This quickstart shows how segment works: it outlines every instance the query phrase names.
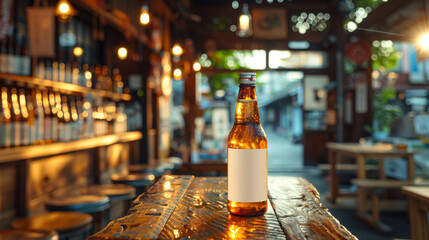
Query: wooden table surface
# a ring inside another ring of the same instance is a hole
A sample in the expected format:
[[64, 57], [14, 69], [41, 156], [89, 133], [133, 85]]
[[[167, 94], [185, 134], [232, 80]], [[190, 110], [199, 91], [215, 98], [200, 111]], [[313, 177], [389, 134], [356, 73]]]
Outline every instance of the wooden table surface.
[[257, 217], [241, 217], [230, 215], [227, 209], [227, 182], [226, 177], [196, 177], [188, 175], [165, 175], [147, 192], [139, 196], [133, 203], [127, 216], [113, 221], [104, 229], [90, 237], [91, 240], [102, 239], [178, 239], [182, 238], [199, 239], [348, 239], [357, 239], [329, 213], [328, 209], [324, 208], [319, 201], [319, 194], [312, 184], [302, 178], [290, 177], [269, 177], [269, 208], [265, 215]]

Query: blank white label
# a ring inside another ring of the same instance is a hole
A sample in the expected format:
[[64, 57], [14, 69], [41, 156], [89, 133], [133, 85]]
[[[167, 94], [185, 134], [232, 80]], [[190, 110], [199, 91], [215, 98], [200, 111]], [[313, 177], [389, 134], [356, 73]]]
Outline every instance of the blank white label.
[[236, 202], [259, 202], [267, 200], [267, 149], [236, 149], [228, 148], [228, 200]]

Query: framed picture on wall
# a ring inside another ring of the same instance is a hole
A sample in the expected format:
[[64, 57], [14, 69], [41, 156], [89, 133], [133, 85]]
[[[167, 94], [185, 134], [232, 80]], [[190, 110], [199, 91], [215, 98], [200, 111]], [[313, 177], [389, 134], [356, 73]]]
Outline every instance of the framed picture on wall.
[[265, 9], [255, 9], [252, 11], [253, 25], [253, 37], [263, 39], [283, 39], [287, 37], [287, 24], [286, 11], [283, 9], [278, 9], [269, 8]]

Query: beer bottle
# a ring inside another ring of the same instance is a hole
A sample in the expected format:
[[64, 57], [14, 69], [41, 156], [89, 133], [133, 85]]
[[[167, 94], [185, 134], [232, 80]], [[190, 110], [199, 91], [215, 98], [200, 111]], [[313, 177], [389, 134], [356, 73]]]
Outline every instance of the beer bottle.
[[254, 216], [266, 214], [267, 206], [267, 197], [268, 193], [267, 188], [267, 139], [264, 131], [260, 123], [259, 111], [255, 89], [256, 79], [256, 73], [239, 73], [239, 87], [234, 124], [229, 134], [227, 143], [228, 151], [228, 209], [231, 214], [245, 216]]

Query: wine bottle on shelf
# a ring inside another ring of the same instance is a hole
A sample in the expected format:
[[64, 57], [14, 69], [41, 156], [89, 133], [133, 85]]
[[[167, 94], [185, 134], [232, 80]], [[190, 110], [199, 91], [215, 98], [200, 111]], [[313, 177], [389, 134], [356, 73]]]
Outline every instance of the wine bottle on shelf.
[[71, 116], [68, 105], [67, 101], [67, 97], [68, 96], [64, 95], [62, 97], [62, 107], [64, 114], [64, 127], [63, 131], [64, 137], [64, 141], [70, 141], [71, 130], [70, 129], [70, 122]]
[[14, 74], [24, 75], [23, 74], [21, 67], [22, 62], [21, 51], [22, 37], [18, 34], [16, 33], [15, 43], [14, 56]]
[[29, 115], [28, 115], [29, 135], [29, 144], [31, 145], [35, 143], [36, 138], [36, 134], [37, 128], [36, 129], [37, 110], [35, 104], [35, 102], [34, 89], [29, 89], [28, 88], [26, 97], [27, 99], [27, 107]]
[[52, 118], [51, 119], [51, 126], [52, 140], [53, 142], [57, 142], [58, 140], [58, 119], [57, 114], [58, 110], [57, 105], [55, 98], [55, 93], [51, 91], [49, 93], [49, 101], [51, 109]]
[[124, 85], [122, 81], [122, 77], [118, 68], [114, 68], [113, 71], [113, 92], [119, 93], [122, 94], [123, 92], [123, 85]]
[[61, 94], [57, 94], [56, 97], [56, 101], [60, 106], [57, 113], [58, 121], [59, 142], [64, 142], [65, 140], [65, 126], [64, 113], [64, 109], [62, 105], [62, 99]]
[[69, 100], [70, 104], [71, 120], [70, 124], [71, 126], [71, 140], [77, 140], [78, 138], [78, 129], [77, 124], [79, 117], [76, 105], [76, 99], [74, 96], [70, 96]]
[[35, 131], [35, 135], [34, 144], [40, 144], [45, 141], [44, 140], [44, 126], [45, 118], [44, 120], [45, 114], [45, 109], [44, 111], [42, 92], [40, 89], [36, 89], [35, 92], [35, 103], [36, 115], [35, 126], [36, 130]]
[[7, 45], [7, 37], [6, 37], [1, 41], [0, 50], [0, 73], [7, 73], [8, 69], [8, 65], [7, 67], [8, 62]]
[[27, 106], [26, 93], [24, 89], [19, 89], [19, 103], [21, 111], [20, 128], [21, 126], [20, 133], [20, 145], [22, 146], [26, 146], [30, 144], [30, 133], [29, 116], [29, 112]]
[[57, 81], [58, 83], [59, 79], [59, 65], [58, 61], [54, 60], [52, 64], [52, 75], [53, 73], [52, 79], [53, 81]]
[[82, 97], [77, 97], [76, 100], [76, 111], [78, 115], [78, 118], [76, 123], [77, 133], [77, 140], [82, 139], [85, 130], [84, 127], [84, 123], [86, 116], [87, 118], [87, 112], [85, 117], [83, 111], [82, 101]]
[[19, 104], [18, 93], [16, 88], [12, 88], [10, 96], [11, 96], [10, 100], [12, 105], [12, 124], [11, 122], [12, 136], [11, 134], [12, 139], [11, 141], [13, 146], [15, 147], [20, 146], [21, 142], [21, 112]]
[[47, 61], [46, 59], [45, 70], [45, 79], [49, 80], [53, 80], [53, 66], [52, 61], [48, 59]]
[[27, 48], [27, 42], [26, 37], [23, 37], [22, 39], [21, 52], [21, 63], [20, 67], [21, 71], [21, 74], [25, 76], [30, 76], [31, 74], [31, 59], [28, 53]]
[[50, 105], [49, 100], [48, 90], [44, 89], [42, 93], [43, 94], [42, 98], [43, 100], [44, 116], [43, 127], [44, 129], [43, 134], [43, 138], [41, 142], [42, 143], [48, 143], [52, 142], [52, 131], [51, 133], [52, 127], [52, 114]]
[[1, 122], [2, 120], [0, 127], [0, 147], [7, 148], [5, 147], [9, 147], [13, 144], [11, 142], [12, 137], [12, 133], [11, 126], [12, 126], [11, 111], [10, 99], [8, 95], [8, 90], [6, 87], [2, 87], [1, 90], [1, 108], [2, 110], [0, 114]]
[[70, 63], [67, 63], [65, 66], [65, 82], [68, 83], [72, 83], [72, 67]]
[[7, 73], [12, 74], [16, 73], [15, 72], [15, 52], [14, 54], [15, 46], [15, 39], [13, 36], [13, 34], [11, 34], [8, 38], [8, 44], [7, 61]]
[[39, 57], [38, 61], [38, 65], [36, 70], [36, 74], [37, 78], [42, 79], [46, 78], [45, 77], [45, 63], [42, 58], [41, 60]]
[[66, 80], [65, 65], [65, 63], [64, 62], [60, 62], [59, 65], [59, 81], [61, 82], [65, 82]]
[[95, 76], [92, 77], [94, 77], [93, 88], [98, 89], [96, 90], [101, 90], [102, 88], [102, 76], [101, 67], [100, 65], [96, 65], [95, 70]]
[[71, 76], [72, 74], [71, 80], [72, 78], [71, 83], [76, 85], [80, 85], [80, 73], [79, 64], [77, 62], [73, 62], [72, 65]]

